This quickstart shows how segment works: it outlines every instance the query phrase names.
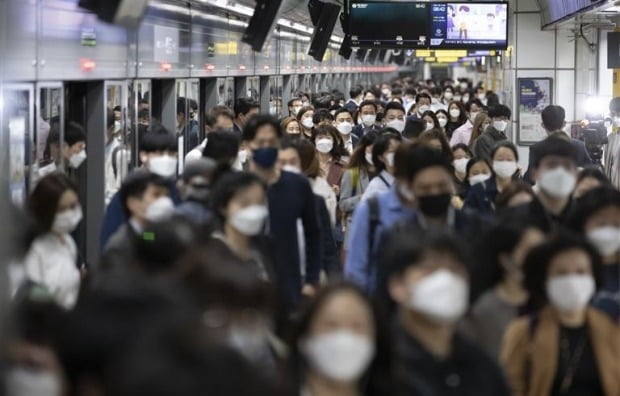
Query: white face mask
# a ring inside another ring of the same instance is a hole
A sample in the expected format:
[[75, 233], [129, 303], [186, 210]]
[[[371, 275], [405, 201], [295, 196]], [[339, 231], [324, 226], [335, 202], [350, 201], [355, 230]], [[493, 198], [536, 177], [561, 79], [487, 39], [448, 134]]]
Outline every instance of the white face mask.
[[447, 118], [440, 117], [442, 118], [438, 118], [438, 120], [440, 127], [444, 128], [447, 124], [448, 122]]
[[54, 221], [52, 225], [52, 231], [59, 233], [69, 233], [73, 232], [82, 219], [83, 217], [82, 207], [78, 205], [75, 209], [69, 209], [62, 212], [56, 214]]
[[568, 312], [576, 311], [585, 308], [595, 292], [595, 283], [592, 275], [584, 275], [570, 274], [566, 275], [555, 276], [550, 279], [547, 284], [547, 293], [551, 304], [561, 311]]
[[85, 149], [84, 149], [77, 153], [72, 155], [69, 160], [70, 166], [75, 169], [79, 168], [80, 165], [86, 160], [87, 156]]
[[237, 160], [238, 158], [239, 162], [243, 164], [243, 163], [247, 162], [248, 156], [248, 150], [243, 149], [238, 152]]
[[173, 215], [175, 210], [173, 201], [169, 196], [164, 196], [159, 198], [154, 201], [147, 207], [145, 215], [146, 219], [151, 222], [156, 222], [163, 221], [169, 219]]
[[457, 95], [454, 96], [454, 101], [456, 101], [460, 102], [461, 100], [461, 96]]
[[439, 269], [419, 281], [410, 288], [410, 296], [409, 307], [413, 310], [423, 314], [433, 321], [444, 324], [452, 324], [459, 320], [465, 313], [468, 307], [469, 289], [467, 282], [460, 276], [446, 269]]
[[317, 140], [316, 145], [317, 150], [321, 153], [325, 154], [330, 153], [333, 147], [333, 141], [330, 139], [325, 138]]
[[478, 93], [477, 97], [479, 100], [484, 101], [486, 99], [486, 95], [483, 93], [479, 94]]
[[430, 110], [430, 106], [426, 105], [421, 105], [418, 110], [418, 112], [420, 115]]
[[269, 352], [268, 333], [261, 325], [259, 329], [253, 328], [250, 329], [236, 325], [233, 325], [229, 330], [226, 339], [227, 344], [240, 353], [252, 362], [257, 363], [261, 363], [258, 360], [265, 356], [264, 354]]
[[165, 178], [168, 178], [176, 174], [177, 168], [177, 158], [172, 156], [166, 155], [156, 156], [149, 159], [148, 164], [148, 170], [152, 172]]
[[54, 374], [44, 371], [36, 371], [17, 367], [9, 370], [5, 375], [6, 386], [7, 394], [11, 396], [60, 396], [62, 391], [61, 381]]
[[351, 123], [347, 122], [343, 122], [337, 125], [337, 129], [341, 135], [349, 135], [351, 132], [353, 128], [353, 126]]
[[302, 108], [303, 107], [293, 107], [293, 111], [292, 116], [296, 116]]
[[405, 121], [403, 120], [395, 119], [386, 123], [386, 127], [394, 129], [400, 133], [402, 133], [405, 127]]
[[262, 205], [251, 205], [240, 210], [232, 214], [230, 220], [230, 224], [239, 232], [247, 236], [254, 236], [259, 234], [263, 229], [265, 221], [268, 215], [268, 210], [266, 206]]
[[372, 166], [374, 166], [373, 158], [372, 157], [372, 153], [365, 153], [365, 159], [368, 164]]
[[514, 175], [517, 170], [518, 166], [515, 161], [493, 161], [493, 170], [499, 177], [504, 179], [509, 178]]
[[466, 167], [469, 161], [469, 159], [467, 158], [460, 158], [462, 159], [457, 159], [453, 161], [453, 165], [455, 168], [456, 172], [461, 173], [465, 173], [466, 171]]
[[298, 174], [302, 173], [301, 172], [301, 171], [298, 167], [291, 165], [287, 164], [282, 167], [282, 170], [288, 172]]
[[449, 92], [445, 92], [444, 94], [444, 98], [449, 101], [452, 100], [453, 96], [453, 93]]
[[576, 182], [576, 178], [574, 174], [562, 167], [558, 167], [544, 172], [539, 178], [538, 183], [543, 191], [550, 196], [557, 199], [561, 199], [569, 197], [575, 188]]
[[477, 175], [472, 176], [469, 178], [469, 182], [470, 186], [472, 186], [476, 184], [484, 182], [490, 179], [491, 178], [491, 174], [479, 174]]
[[114, 132], [115, 134], [121, 131], [122, 127], [122, 125], [121, 121], [115, 121], [114, 124]]
[[493, 123], [493, 127], [498, 131], [503, 132], [506, 130], [508, 123], [507, 121], [494, 121]]
[[464, 104], [469, 102], [470, 98], [469, 96], [462, 96], [461, 100]]
[[612, 226], [604, 226], [593, 229], [587, 233], [588, 240], [594, 245], [602, 256], [607, 257], [620, 251], [620, 228]]
[[426, 124], [425, 131], [428, 131], [433, 129], [434, 127], [434, 123], [429, 123], [431, 122], [427, 123]]
[[386, 165], [387, 165], [393, 168], [394, 164], [395, 153], [388, 153], [386, 154], [385, 155]]
[[301, 344], [300, 348], [306, 357], [310, 365], [325, 376], [337, 381], [351, 381], [360, 379], [370, 364], [375, 354], [375, 348], [373, 342], [365, 336], [359, 335], [348, 330], [339, 330], [310, 338]]
[[470, 120], [472, 124], [474, 123], [476, 118], [480, 113], [478, 112], [471, 112], [470, 115]]
[[459, 109], [454, 109], [454, 108], [449, 111], [451, 117], [456, 118], [458, 118], [459, 117], [461, 113]]
[[376, 115], [362, 115], [361, 120], [362, 118], [362, 123], [367, 127], [369, 127], [375, 124], [376, 120]]
[[305, 117], [307, 118], [302, 118], [301, 124], [307, 129], [312, 129], [314, 125], [312, 118], [313, 117]]
[[462, 90], [466, 90], [468, 88], [468, 84], [466, 83], [461, 83], [460, 86]]

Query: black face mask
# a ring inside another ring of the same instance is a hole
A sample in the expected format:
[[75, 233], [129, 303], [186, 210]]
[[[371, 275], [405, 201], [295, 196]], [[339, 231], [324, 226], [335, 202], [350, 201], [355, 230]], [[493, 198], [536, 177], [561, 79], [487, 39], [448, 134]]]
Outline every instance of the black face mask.
[[450, 205], [453, 196], [449, 193], [443, 193], [441, 194], [421, 196], [416, 197], [418, 202], [418, 206], [420, 210], [425, 216], [432, 217], [437, 217], [445, 215]]

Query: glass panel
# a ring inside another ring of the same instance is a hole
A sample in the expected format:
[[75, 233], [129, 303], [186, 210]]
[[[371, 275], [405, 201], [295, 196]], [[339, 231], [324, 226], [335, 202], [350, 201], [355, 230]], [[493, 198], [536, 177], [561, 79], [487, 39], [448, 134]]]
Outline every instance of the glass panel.
[[52, 171], [64, 169], [64, 162], [60, 160], [59, 142], [64, 139], [64, 122], [65, 118], [64, 109], [64, 91], [61, 83], [53, 85], [39, 86], [37, 93], [38, 97], [37, 104], [38, 113], [37, 118], [37, 131], [34, 137], [34, 146], [36, 160], [32, 168], [30, 185], [32, 189], [39, 178]]
[[227, 78], [218, 78], [217, 81], [218, 88], [217, 99], [217, 104], [225, 106], [232, 108], [234, 103], [234, 77], [229, 77]]
[[106, 136], [104, 156], [104, 185], [105, 203], [107, 205], [113, 196], [119, 189], [122, 182], [128, 173], [131, 167], [132, 152], [131, 139], [127, 122], [128, 104], [126, 83], [112, 83], [106, 83]]
[[129, 106], [128, 104], [129, 114], [129, 119], [131, 123], [131, 132], [127, 143], [132, 147], [132, 159], [131, 164], [137, 166], [141, 166], [139, 159], [140, 142], [147, 130], [151, 120], [151, 80], [136, 80], [130, 85]]
[[247, 97], [251, 98], [257, 101], [259, 101], [260, 89], [260, 77], [256, 76], [252, 77], [248, 77], [247, 82]]
[[13, 202], [19, 206], [23, 205], [27, 195], [27, 171], [29, 168], [31, 157], [35, 152], [31, 146], [32, 142], [33, 112], [33, 91], [31, 87], [21, 86], [6, 87], [4, 91], [4, 118], [7, 122], [8, 126], [9, 162], [9, 192]]
[[177, 99], [177, 111], [176, 109], [177, 118], [176, 131], [178, 139], [178, 154], [179, 174], [183, 173], [185, 154], [194, 148], [199, 145], [200, 132], [199, 123], [199, 94], [200, 90], [199, 85], [199, 80], [178, 80], [176, 85]]
[[282, 111], [283, 103], [282, 105], [283, 83], [283, 76], [270, 76], [270, 106], [269, 110], [271, 115], [278, 117], [282, 117]]

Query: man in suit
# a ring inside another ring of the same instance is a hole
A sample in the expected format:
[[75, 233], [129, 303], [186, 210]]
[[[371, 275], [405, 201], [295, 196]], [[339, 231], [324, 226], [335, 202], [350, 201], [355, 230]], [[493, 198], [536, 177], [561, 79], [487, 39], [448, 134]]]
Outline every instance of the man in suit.
[[351, 88], [350, 93], [350, 99], [342, 106], [347, 109], [352, 113], [356, 112], [358, 109], [358, 107], [362, 101], [363, 87], [359, 85]]
[[[562, 129], [566, 126], [565, 117], [565, 111], [561, 106], [553, 105], [548, 105], [543, 111], [541, 115], [542, 119], [542, 126], [545, 130], [547, 134], [547, 139], [552, 138], [560, 138], [569, 141], [573, 146], [577, 155], [577, 167], [584, 167], [592, 163], [591, 159], [582, 141], [569, 137]], [[528, 169], [523, 178], [533, 185], [532, 171], [533, 173], [533, 164], [537, 162], [542, 141], [535, 144], [530, 147]]]
[[234, 121], [234, 132], [237, 136], [241, 137], [244, 127], [250, 118], [260, 113], [260, 104], [252, 98], [238, 98], [234, 105], [235, 120]]
[[372, 100], [365, 100], [359, 105], [358, 118], [358, 125], [355, 126], [352, 133], [359, 138], [371, 131], [381, 129], [376, 125], [378, 108], [376, 101]]
[[353, 129], [353, 116], [351, 111], [344, 107], [335, 112], [334, 125], [339, 132], [343, 139], [345, 148], [346, 148], [350, 155], [357, 146], [359, 142], [360, 138], [351, 133]]

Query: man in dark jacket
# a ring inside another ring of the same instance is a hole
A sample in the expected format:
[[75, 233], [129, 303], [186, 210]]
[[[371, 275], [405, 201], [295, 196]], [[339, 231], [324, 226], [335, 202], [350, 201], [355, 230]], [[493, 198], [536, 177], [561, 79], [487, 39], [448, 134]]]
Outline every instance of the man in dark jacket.
[[456, 324], [467, 311], [469, 288], [468, 257], [464, 248], [451, 232], [445, 230], [432, 230], [413, 234], [396, 234], [390, 241], [389, 248], [385, 250], [385, 263], [388, 267], [388, 283], [389, 297], [396, 307], [392, 329], [393, 355], [392, 383], [395, 395], [418, 395], [475, 396], [481, 395], [508, 396], [510, 392], [501, 370], [493, 360], [475, 346], [456, 333]]
[[506, 105], [499, 105], [489, 109], [488, 114], [492, 121], [492, 125], [489, 126], [475, 142], [473, 150], [476, 157], [483, 158], [489, 160], [493, 148], [499, 141], [508, 140], [505, 132], [510, 121], [511, 117], [511, 111]]
[[378, 107], [376, 102], [372, 100], [364, 100], [359, 107], [358, 125], [354, 126], [352, 133], [359, 138], [371, 131], [377, 130], [381, 129], [376, 125], [377, 117]]
[[[541, 115], [542, 119], [542, 125], [547, 134], [547, 138], [561, 138], [569, 141], [574, 147], [577, 156], [576, 161], [578, 167], [584, 167], [592, 163], [592, 161], [582, 141], [575, 139], [569, 137], [563, 130], [566, 124], [565, 119], [565, 111], [561, 106], [553, 105], [548, 105], [543, 111]], [[530, 146], [528, 169], [523, 179], [533, 184], [532, 171], [533, 173], [533, 164], [537, 164], [542, 141]]]

